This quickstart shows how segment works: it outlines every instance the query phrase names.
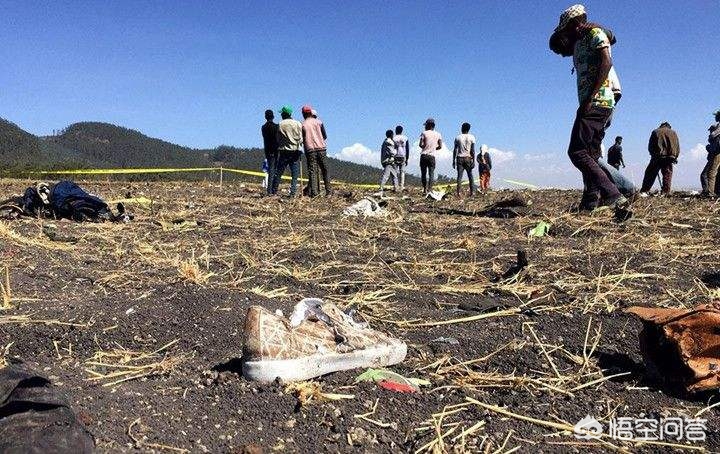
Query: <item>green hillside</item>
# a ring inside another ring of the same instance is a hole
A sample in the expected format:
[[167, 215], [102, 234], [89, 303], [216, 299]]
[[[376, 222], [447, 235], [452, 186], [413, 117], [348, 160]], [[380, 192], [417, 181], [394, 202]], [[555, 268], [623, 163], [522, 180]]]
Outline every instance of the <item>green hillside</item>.
[[157, 139], [148, 137], [137, 131], [105, 123], [93, 122], [84, 122], [71, 125], [60, 134], [50, 140], [67, 148], [76, 150], [83, 156], [93, 163], [103, 163], [110, 167], [126, 168], [133, 167], [200, 167], [209, 165], [208, 157], [204, 153]]
[[61, 169], [83, 167], [88, 165], [92, 162], [84, 158], [79, 152], [56, 143], [45, 141], [25, 131], [16, 125], [4, 119], [0, 119], [0, 172], [9, 173], [26, 170], [41, 169]]

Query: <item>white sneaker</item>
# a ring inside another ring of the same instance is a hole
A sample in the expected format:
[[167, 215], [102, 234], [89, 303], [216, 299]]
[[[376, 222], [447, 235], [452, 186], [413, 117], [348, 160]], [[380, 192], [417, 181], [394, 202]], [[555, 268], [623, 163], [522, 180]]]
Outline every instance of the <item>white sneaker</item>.
[[[278, 378], [286, 382], [306, 380], [337, 371], [369, 367], [376, 368], [396, 364], [404, 360], [407, 353], [407, 347], [405, 343], [355, 321], [332, 303], [324, 303], [320, 300], [302, 300], [304, 312], [308, 316], [295, 327], [283, 316], [274, 314], [259, 306], [253, 306], [248, 309], [244, 330], [243, 362], [242, 367], [244, 377], [250, 380], [271, 382]], [[315, 304], [310, 312], [306, 307]]]

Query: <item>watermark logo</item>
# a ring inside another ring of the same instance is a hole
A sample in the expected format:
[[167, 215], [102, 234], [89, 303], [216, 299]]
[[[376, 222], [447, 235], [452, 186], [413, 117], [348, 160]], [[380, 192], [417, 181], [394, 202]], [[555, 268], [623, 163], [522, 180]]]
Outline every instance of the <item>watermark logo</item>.
[[574, 425], [574, 431], [575, 437], [582, 440], [597, 439], [602, 435], [604, 429], [602, 425], [598, 420], [588, 414]]
[[587, 415], [575, 424], [573, 432], [576, 438], [583, 440], [598, 439], [603, 436], [616, 440], [627, 441], [682, 441], [696, 443], [705, 441], [707, 433], [707, 420], [700, 418], [683, 418], [679, 417], [657, 418], [640, 418], [622, 417], [612, 418], [609, 422], [606, 434], [605, 427], [594, 417]]

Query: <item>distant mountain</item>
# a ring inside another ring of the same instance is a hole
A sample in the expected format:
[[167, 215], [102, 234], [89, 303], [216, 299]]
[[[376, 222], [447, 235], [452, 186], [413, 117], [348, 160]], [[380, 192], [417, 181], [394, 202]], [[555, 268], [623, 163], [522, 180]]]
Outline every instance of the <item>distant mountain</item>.
[[[72, 124], [55, 136], [37, 137], [4, 120], [0, 120], [0, 172], [11, 174], [29, 170], [55, 170], [77, 168], [177, 168], [220, 166], [259, 171], [264, 157], [263, 151], [256, 148], [240, 148], [224, 145], [211, 149], [194, 149], [147, 136], [137, 131], [102, 122], [84, 122]], [[380, 172], [377, 168], [329, 158], [328, 163], [332, 179], [354, 183], [374, 183], [378, 181]], [[418, 184], [419, 178], [408, 175], [406, 180], [408, 184]], [[195, 178], [190, 173], [179, 177]]]
[[25, 131], [16, 125], [4, 119], [0, 119], [0, 171], [5, 172], [40, 169], [58, 169], [84, 167], [90, 165], [91, 161], [83, 157], [81, 153], [57, 143], [45, 141]]

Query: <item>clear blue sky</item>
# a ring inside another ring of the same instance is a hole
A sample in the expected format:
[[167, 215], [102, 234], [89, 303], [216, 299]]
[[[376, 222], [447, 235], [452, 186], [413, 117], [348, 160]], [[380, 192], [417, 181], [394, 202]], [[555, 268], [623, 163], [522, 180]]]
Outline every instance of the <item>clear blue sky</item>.
[[[451, 140], [462, 121], [469, 121], [479, 141], [513, 154], [506, 167], [521, 171], [526, 180], [549, 185], [547, 163], [553, 164], [560, 185], [578, 184], [580, 174], [566, 166], [565, 150], [577, 100], [571, 61], [551, 53], [546, 45], [560, 13], [572, 1], [398, 1], [390, 2], [368, 1], [126, 1], [61, 2], [1, 1], [0, 36], [4, 64], [0, 74], [0, 115], [37, 134], [46, 134], [77, 121], [108, 121], [174, 142], [199, 148], [218, 145], [260, 146], [259, 128], [265, 108], [310, 103], [319, 110], [330, 136], [330, 154], [357, 143], [376, 151], [386, 129], [400, 122], [414, 138], [427, 115], [437, 118], [438, 130]], [[663, 120], [669, 120], [678, 131], [688, 160], [690, 149], [705, 140], [711, 112], [720, 107], [717, 40], [720, 6], [716, 0], [639, 2], [613, 1], [585, 1], [590, 19], [611, 28], [619, 38], [612, 55], [625, 92], [608, 136], [625, 135], [626, 160], [638, 163], [635, 173], [645, 164], [648, 133]]]

